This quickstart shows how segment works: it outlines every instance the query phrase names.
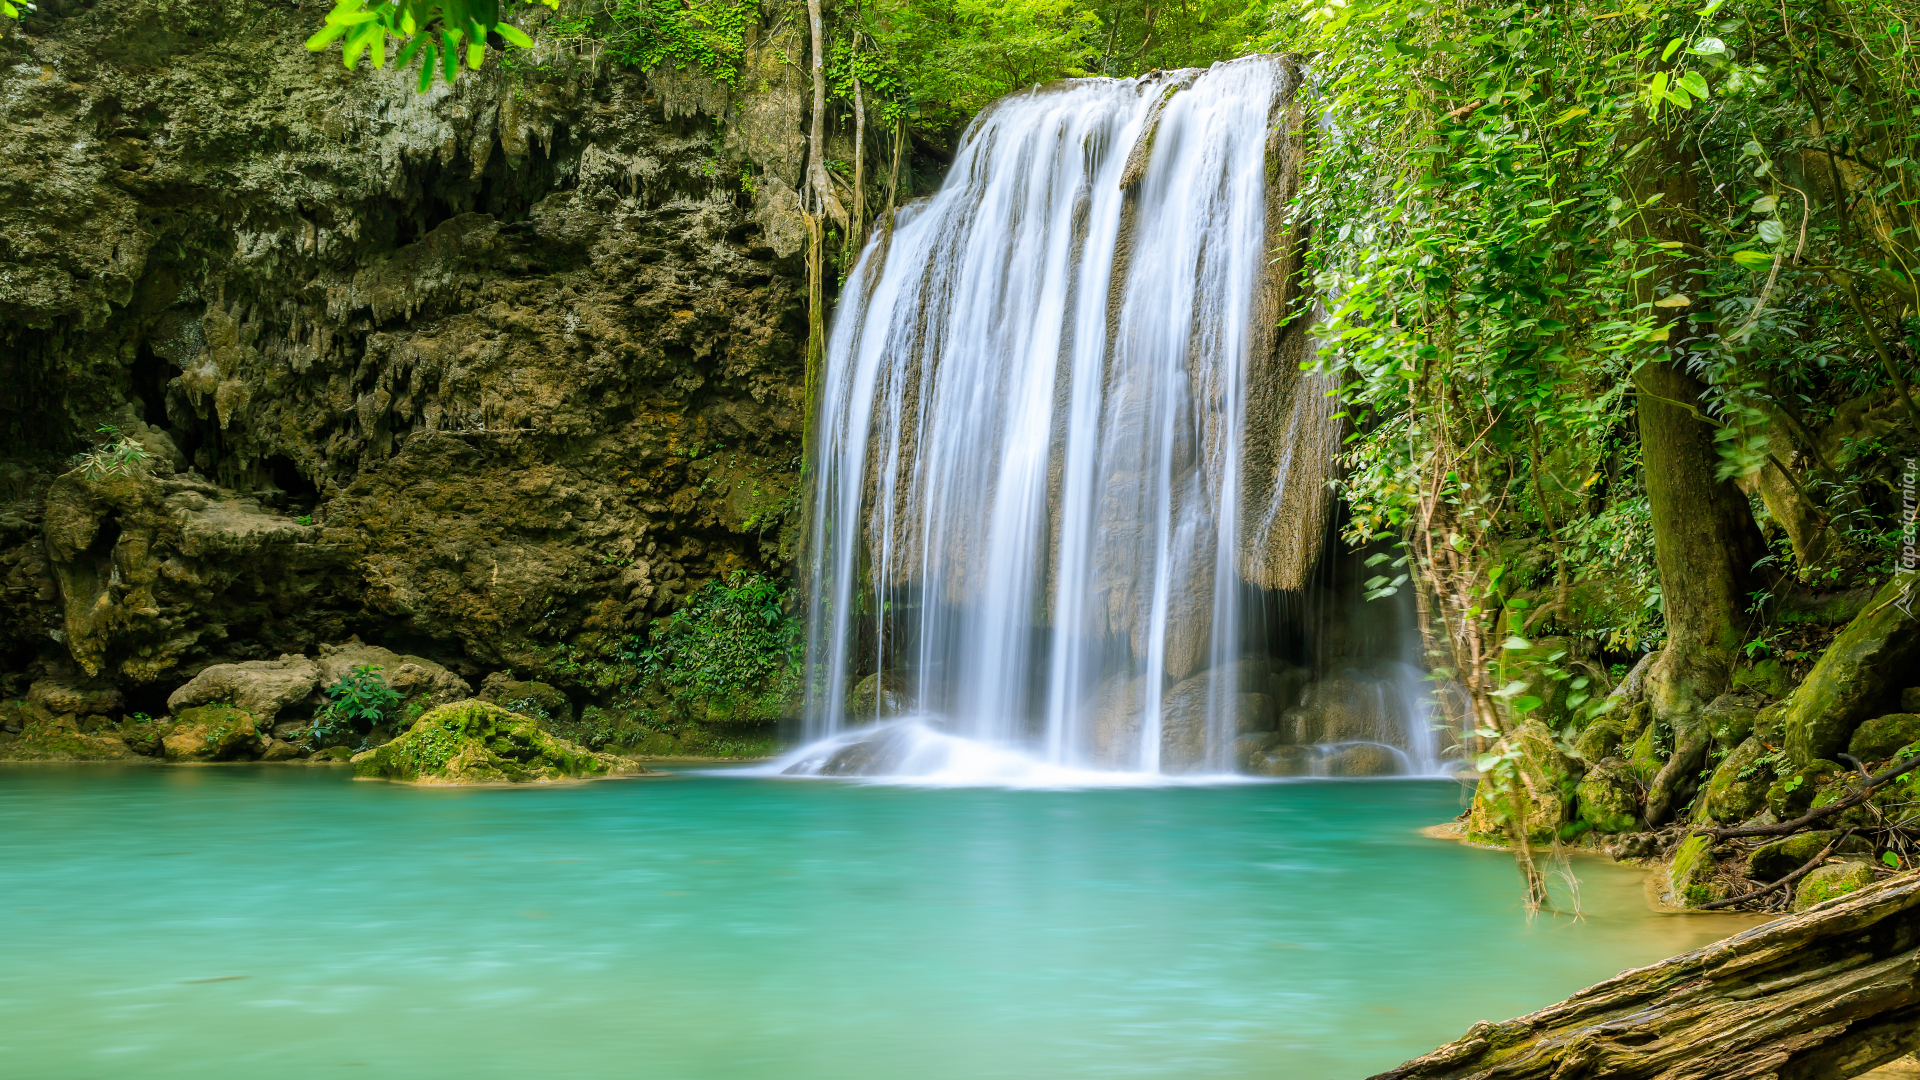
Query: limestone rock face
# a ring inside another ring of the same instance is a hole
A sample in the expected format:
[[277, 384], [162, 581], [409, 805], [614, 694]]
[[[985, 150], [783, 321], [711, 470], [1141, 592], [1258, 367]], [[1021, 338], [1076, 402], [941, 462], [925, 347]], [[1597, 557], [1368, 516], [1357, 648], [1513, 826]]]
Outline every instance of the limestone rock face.
[[[804, 150], [804, 27], [773, 19], [752, 32], [742, 77], [731, 87], [694, 72], [560, 65], [533, 77], [492, 64], [419, 95], [412, 70], [345, 70], [302, 49], [317, 16], [291, 6], [176, 11], [148, 0], [104, 0], [6, 29], [11, 80], [0, 106], [11, 150], [0, 158], [0, 186], [34, 195], [0, 205], [0, 379], [22, 392], [0, 395], [0, 420], [15, 434], [0, 452], [0, 574], [10, 605], [0, 628], [0, 696], [20, 697], [29, 664], [59, 661], [120, 686], [169, 689], [207, 664], [268, 660], [350, 637], [439, 642], [488, 669], [535, 672], [556, 643], [619, 641], [725, 570], [779, 571], [791, 559], [803, 409], [804, 229], [794, 191]], [[66, 467], [110, 423], [147, 458], [119, 473]]]
[[252, 715], [262, 727], [271, 727], [275, 715], [285, 707], [305, 699], [312, 693], [319, 678], [319, 668], [304, 656], [289, 654], [272, 661], [254, 661], [210, 666], [171, 694], [167, 702], [169, 710], [178, 713], [182, 710], [211, 703], [223, 703], [236, 706]]
[[902, 677], [892, 672], [877, 672], [862, 679], [849, 694], [846, 704], [846, 716], [849, 723], [859, 723], [871, 720], [892, 718], [903, 715], [912, 708]]
[[534, 720], [489, 703], [469, 699], [438, 707], [421, 716], [408, 732], [386, 744], [353, 756], [355, 776], [431, 785], [533, 783], [648, 773], [646, 769], [625, 758], [596, 753], [546, 733]]
[[116, 715], [124, 705], [120, 691], [110, 684], [95, 680], [79, 680], [56, 678], [46, 678], [33, 682], [27, 696], [28, 705], [36, 706], [53, 715]]
[[484, 680], [479, 699], [517, 711], [535, 710], [551, 721], [563, 724], [571, 722], [574, 714], [572, 704], [564, 693], [547, 683], [535, 680], [520, 681], [502, 673], [495, 673]]

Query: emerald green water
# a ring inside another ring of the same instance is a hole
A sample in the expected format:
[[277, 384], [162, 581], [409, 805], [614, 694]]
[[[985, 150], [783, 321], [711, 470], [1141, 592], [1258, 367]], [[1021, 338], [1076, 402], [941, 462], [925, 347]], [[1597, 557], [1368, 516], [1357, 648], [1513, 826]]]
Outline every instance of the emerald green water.
[[926, 789], [704, 775], [530, 790], [433, 790], [352, 781], [339, 771], [280, 768], [0, 767], [0, 1075], [43, 1080], [86, 1077], [727, 1078], [1362, 1078], [1460, 1034], [1471, 1021], [1526, 1013], [1592, 981], [1732, 932], [1729, 922], [1648, 914], [1633, 875], [1595, 861], [1581, 864], [1587, 920], [1524, 918], [1510, 857], [1421, 838], [1414, 830], [1458, 813], [1461, 789], [1444, 781], [1292, 783], [1081, 791]]

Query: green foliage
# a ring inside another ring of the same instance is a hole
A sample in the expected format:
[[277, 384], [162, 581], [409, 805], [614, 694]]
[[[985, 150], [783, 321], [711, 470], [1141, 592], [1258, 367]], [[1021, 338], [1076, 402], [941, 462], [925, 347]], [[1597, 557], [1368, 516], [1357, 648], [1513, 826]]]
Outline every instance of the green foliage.
[[738, 571], [723, 582], [714, 580], [692, 595], [678, 611], [653, 625], [648, 648], [639, 657], [642, 670], [651, 674], [676, 702], [687, 705], [703, 701], [709, 710], [729, 712], [738, 705], [777, 719], [778, 709], [798, 688], [804, 658], [800, 622], [785, 614], [786, 591], [763, 576]]
[[312, 741], [317, 745], [326, 746], [343, 739], [364, 736], [375, 727], [394, 718], [400, 711], [401, 697], [388, 686], [380, 667], [373, 665], [357, 665], [351, 672], [325, 691], [330, 700], [319, 711], [309, 730]]
[[[363, 57], [369, 57], [375, 69], [385, 67], [389, 38], [394, 40], [397, 64], [403, 68], [417, 58], [422, 62], [418, 91], [425, 93], [439, 73], [449, 85], [456, 79], [463, 59], [468, 68], [479, 70], [491, 39], [521, 48], [532, 48], [532, 41], [524, 32], [501, 18], [501, 0], [338, 0], [321, 27], [305, 44], [309, 51], [319, 52], [340, 41], [344, 66], [353, 70]], [[557, 7], [559, 0], [540, 0], [550, 7]]]
[[745, 51], [747, 29], [758, 21], [758, 3], [748, 0], [580, 0], [547, 25], [548, 33], [559, 44], [590, 45], [620, 64], [650, 70], [663, 65], [700, 71], [727, 84], [736, 83]]
[[26, 0], [0, 0], [0, 16], [17, 19], [22, 18], [22, 11], [31, 11], [36, 10], [36, 6]]
[[88, 451], [71, 459], [69, 465], [91, 480], [97, 480], [128, 475], [149, 459], [151, 455], [140, 444], [125, 436], [115, 425], [100, 424], [96, 430], [104, 438]]

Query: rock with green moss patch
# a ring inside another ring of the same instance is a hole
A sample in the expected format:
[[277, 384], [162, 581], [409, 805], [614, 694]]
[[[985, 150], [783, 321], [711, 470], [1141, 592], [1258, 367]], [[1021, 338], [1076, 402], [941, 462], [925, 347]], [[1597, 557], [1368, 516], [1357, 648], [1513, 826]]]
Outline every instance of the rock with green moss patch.
[[532, 783], [647, 773], [645, 769], [626, 759], [589, 750], [551, 735], [531, 718], [485, 701], [467, 700], [441, 706], [423, 714], [407, 733], [384, 745], [353, 756], [356, 776], [433, 785]]
[[17, 735], [0, 736], [0, 760], [77, 761], [123, 760], [136, 756], [122, 739], [109, 732], [82, 731], [72, 715], [57, 718], [28, 720]]
[[1872, 761], [1890, 758], [1900, 749], [1912, 743], [1920, 742], [1920, 715], [1908, 712], [1885, 715], [1865, 722], [1855, 731], [1850, 740], [1848, 750], [1851, 755], [1864, 761]]
[[1767, 791], [1775, 776], [1767, 760], [1768, 751], [1758, 738], [1748, 737], [1733, 749], [1715, 769], [1699, 801], [1695, 820], [1725, 823], [1745, 820], [1765, 808]]
[[1511, 779], [1484, 778], [1476, 788], [1466, 828], [1470, 837], [1498, 842], [1510, 838], [1509, 822], [1523, 814], [1527, 833], [1531, 840], [1550, 840], [1568, 819], [1567, 813], [1582, 772], [1582, 765], [1560, 752], [1551, 732], [1540, 722], [1528, 718], [1516, 726], [1510, 740], [1520, 752]]
[[231, 761], [257, 757], [265, 743], [254, 717], [245, 710], [225, 705], [210, 705], [185, 709], [175, 714], [173, 727], [162, 740], [162, 753], [169, 761]]
[[[1769, 842], [1754, 850], [1749, 857], [1749, 876], [1760, 881], [1775, 881], [1798, 869], [1824, 849], [1838, 834], [1833, 830], [1817, 830], [1793, 835]], [[1872, 844], [1861, 838], [1851, 835], [1836, 848], [1838, 854], [1871, 854]]]
[[1586, 762], [1597, 762], [1616, 754], [1622, 745], [1631, 745], [1647, 724], [1648, 711], [1644, 706], [1616, 710], [1592, 721], [1576, 738], [1574, 745], [1576, 755]]
[[1897, 576], [1878, 592], [1866, 609], [1840, 632], [1790, 699], [1782, 722], [1789, 754], [1797, 763], [1831, 758], [1845, 748], [1855, 728], [1872, 716], [1876, 705], [1893, 692], [1920, 660], [1920, 623], [1908, 615], [1901, 604], [1903, 579]]
[[1797, 884], [1792, 908], [1796, 912], [1803, 911], [1823, 901], [1851, 893], [1873, 883], [1874, 877], [1871, 865], [1863, 861], [1850, 860], [1817, 867]]
[[1588, 823], [1595, 831], [1603, 833], [1622, 833], [1636, 831], [1639, 827], [1641, 786], [1627, 764], [1619, 758], [1607, 757], [1591, 767], [1576, 788], [1579, 819]]
[[1702, 713], [1702, 720], [1707, 726], [1717, 747], [1727, 751], [1738, 746], [1752, 734], [1758, 712], [1768, 703], [1760, 695], [1742, 692], [1729, 692], [1716, 697]]
[[1768, 809], [1782, 822], [1798, 817], [1812, 806], [1823, 785], [1829, 784], [1846, 770], [1833, 761], [1817, 760], [1785, 772], [1767, 789], [1766, 800]]
[[1715, 865], [1710, 838], [1699, 833], [1686, 838], [1676, 850], [1669, 864], [1667, 878], [1669, 902], [1691, 907], [1697, 907], [1716, 898], [1719, 891], [1710, 881]]
[[1662, 737], [1661, 724], [1647, 723], [1626, 752], [1626, 760], [1633, 772], [1644, 782], [1650, 783], [1658, 774], [1668, 758], [1670, 751]]
[[1766, 658], [1755, 662], [1749, 667], [1736, 670], [1732, 678], [1732, 684], [1735, 689], [1759, 693], [1776, 700], [1786, 698], [1794, 687], [1790, 673], [1778, 658]]
[[477, 699], [490, 702], [534, 718], [561, 724], [570, 723], [573, 719], [573, 706], [565, 694], [550, 684], [535, 680], [517, 681], [501, 672], [486, 677]]

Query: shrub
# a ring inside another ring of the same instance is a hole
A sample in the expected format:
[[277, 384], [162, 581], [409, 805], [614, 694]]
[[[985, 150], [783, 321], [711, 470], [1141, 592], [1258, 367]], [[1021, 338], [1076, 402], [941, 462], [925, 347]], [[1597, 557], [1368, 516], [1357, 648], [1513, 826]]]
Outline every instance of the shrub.
[[316, 745], [329, 745], [344, 738], [363, 737], [378, 725], [395, 717], [400, 711], [401, 697], [387, 685], [381, 669], [373, 665], [359, 665], [325, 692], [331, 700], [320, 709], [310, 729], [311, 736]]

